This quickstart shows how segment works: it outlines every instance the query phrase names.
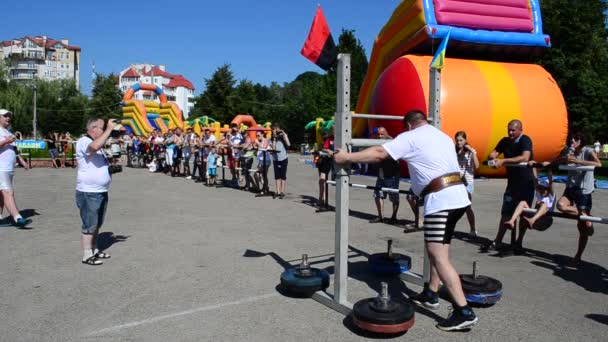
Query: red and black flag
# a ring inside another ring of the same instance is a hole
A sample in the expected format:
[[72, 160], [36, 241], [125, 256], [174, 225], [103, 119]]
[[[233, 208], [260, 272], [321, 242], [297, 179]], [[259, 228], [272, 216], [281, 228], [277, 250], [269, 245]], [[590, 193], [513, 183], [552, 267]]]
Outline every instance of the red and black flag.
[[309, 34], [301, 51], [302, 55], [326, 71], [333, 66], [337, 58], [338, 53], [334, 41], [322, 10], [320, 6], [318, 6]]

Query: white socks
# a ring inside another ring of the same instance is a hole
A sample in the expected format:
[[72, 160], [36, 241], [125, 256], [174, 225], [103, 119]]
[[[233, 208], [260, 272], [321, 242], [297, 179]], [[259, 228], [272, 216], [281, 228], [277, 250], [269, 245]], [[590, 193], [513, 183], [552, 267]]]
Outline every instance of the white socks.
[[83, 255], [83, 261], [85, 261], [94, 255], [93, 250], [91, 249], [85, 249]]

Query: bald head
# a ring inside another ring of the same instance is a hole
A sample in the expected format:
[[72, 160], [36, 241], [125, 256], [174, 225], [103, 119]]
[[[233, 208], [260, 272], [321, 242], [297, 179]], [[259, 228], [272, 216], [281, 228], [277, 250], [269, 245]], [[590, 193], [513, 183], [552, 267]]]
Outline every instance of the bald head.
[[521, 121], [516, 119], [512, 120], [508, 123], [508, 134], [510, 139], [514, 140], [519, 138], [522, 134], [523, 130], [523, 126]]

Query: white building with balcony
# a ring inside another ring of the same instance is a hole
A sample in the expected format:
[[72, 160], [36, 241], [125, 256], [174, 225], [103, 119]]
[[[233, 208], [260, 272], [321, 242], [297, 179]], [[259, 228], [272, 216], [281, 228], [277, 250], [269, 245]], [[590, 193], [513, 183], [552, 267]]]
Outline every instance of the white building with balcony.
[[[194, 106], [194, 87], [191, 82], [186, 79], [182, 75], [172, 74], [165, 71], [165, 65], [156, 66], [151, 64], [132, 64], [131, 66], [121, 71], [119, 75], [119, 88], [124, 94], [134, 83], [142, 83], [153, 84], [162, 88], [168, 100], [177, 104], [183, 112], [184, 118], [188, 118], [190, 112]], [[152, 100], [159, 102], [158, 96], [153, 91], [140, 91], [134, 94], [134, 99], [143, 100]]]
[[67, 39], [56, 40], [45, 36], [38, 36], [34, 37], [26, 36], [26, 37], [4, 41], [0, 41], [0, 58], [7, 60], [9, 78], [16, 81], [30, 81], [36, 78], [47, 80], [73, 79], [78, 89], [80, 85], [79, 68], [81, 48], [77, 46], [70, 45]]

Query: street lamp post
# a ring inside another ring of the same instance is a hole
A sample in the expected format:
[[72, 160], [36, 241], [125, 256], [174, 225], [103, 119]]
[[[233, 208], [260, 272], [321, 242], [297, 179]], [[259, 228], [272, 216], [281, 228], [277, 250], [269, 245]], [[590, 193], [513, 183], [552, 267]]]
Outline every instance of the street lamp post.
[[33, 91], [33, 96], [34, 94], [33, 101], [33, 134], [35, 140], [37, 137], [37, 87], [35, 83], [34, 82]]

